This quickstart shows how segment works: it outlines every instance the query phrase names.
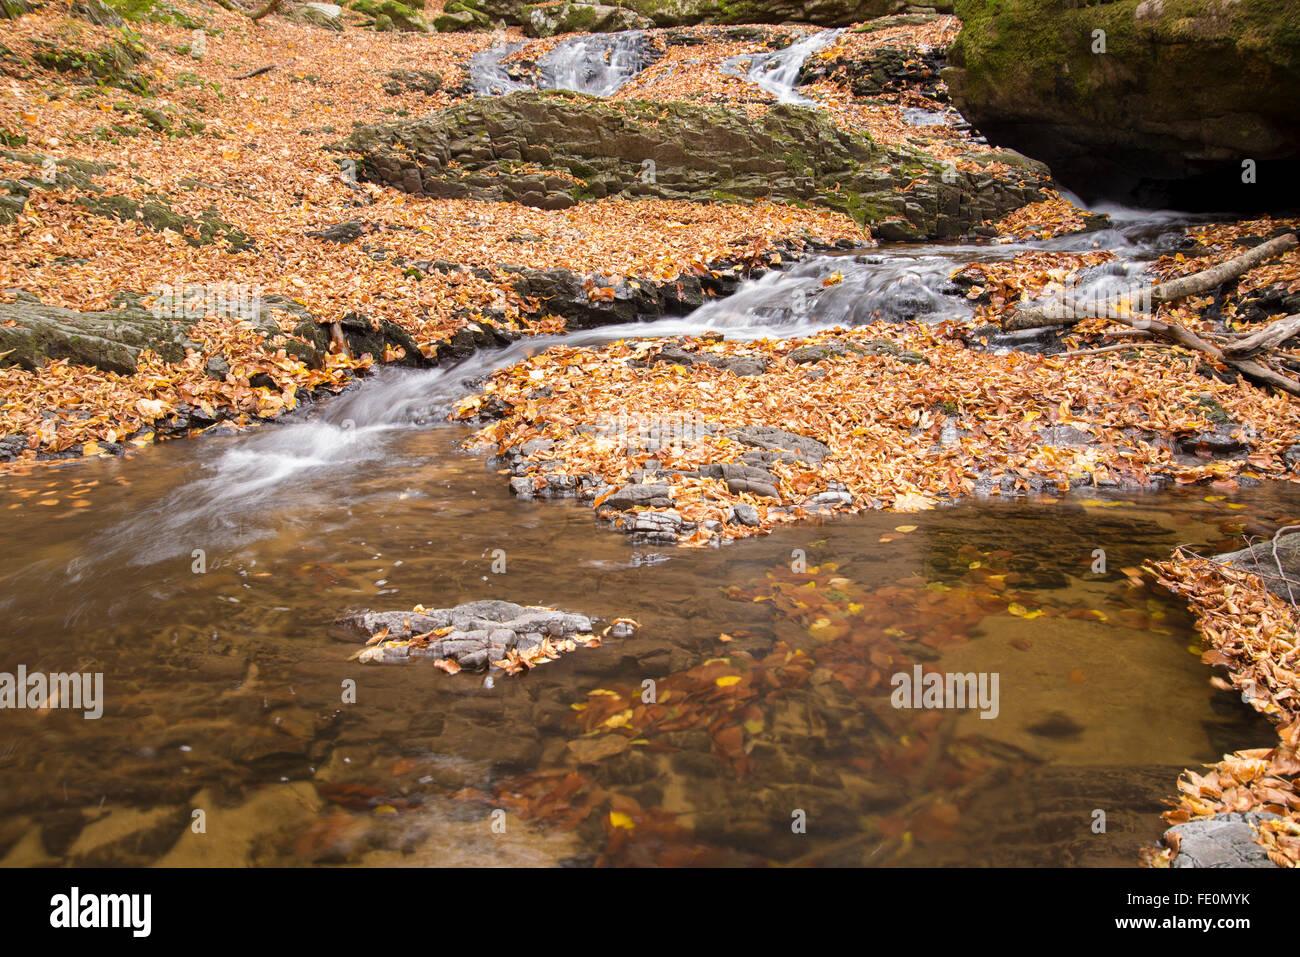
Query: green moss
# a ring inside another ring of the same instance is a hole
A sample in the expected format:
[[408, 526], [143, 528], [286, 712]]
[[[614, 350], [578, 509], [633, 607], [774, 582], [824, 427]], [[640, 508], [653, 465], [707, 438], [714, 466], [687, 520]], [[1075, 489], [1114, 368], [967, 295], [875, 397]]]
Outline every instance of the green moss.
[[33, 40], [33, 59], [38, 65], [64, 73], [86, 75], [105, 85], [116, 87], [143, 95], [148, 93], [148, 80], [134, 70], [136, 65], [148, 59], [148, 54], [140, 37], [129, 30], [117, 30], [112, 40], [103, 46], [92, 50], [82, 50], [71, 46], [62, 47], [50, 40]]
[[130, 21], [174, 25], [190, 30], [205, 28], [207, 22], [191, 16], [184, 11], [162, 0], [105, 0], [106, 4], [115, 11], [124, 19]]

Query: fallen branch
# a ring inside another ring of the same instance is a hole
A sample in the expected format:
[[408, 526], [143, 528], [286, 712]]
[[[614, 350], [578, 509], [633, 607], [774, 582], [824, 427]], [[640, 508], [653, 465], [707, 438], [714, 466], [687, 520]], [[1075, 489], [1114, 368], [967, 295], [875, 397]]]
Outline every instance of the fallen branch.
[[1172, 343], [1154, 342], [1137, 342], [1133, 343], [1121, 343], [1100, 347], [1069, 351], [1059, 354], [1063, 357], [1078, 357], [1111, 353], [1146, 347], [1170, 347]]
[[1272, 348], [1300, 333], [1300, 312], [1268, 324], [1264, 329], [1224, 346], [1223, 350], [1226, 355], [1235, 356], [1245, 356], [1265, 348]]
[[276, 69], [279, 64], [269, 64], [254, 69], [245, 73], [235, 76], [234, 79], [239, 80], [243, 80], [253, 78], [264, 74]]
[[[1211, 290], [1230, 280], [1238, 277], [1266, 260], [1296, 247], [1298, 242], [1295, 234], [1289, 233], [1261, 244], [1236, 257], [1209, 269], [1152, 286], [1140, 291], [1131, 298], [1145, 301], [1148, 294], [1152, 303], [1168, 302]], [[1074, 303], [1063, 302], [1040, 306], [1020, 306], [1003, 323], [1004, 330], [1011, 331], [1074, 324], [1087, 318], [1124, 319], [1120, 316], [1091, 316], [1088, 308]]]
[[1209, 291], [1232, 279], [1236, 278], [1263, 262], [1297, 246], [1298, 242], [1295, 233], [1289, 233], [1256, 246], [1239, 256], [1206, 270], [1159, 284], [1152, 288], [1152, 297], [1155, 302], [1166, 302]]

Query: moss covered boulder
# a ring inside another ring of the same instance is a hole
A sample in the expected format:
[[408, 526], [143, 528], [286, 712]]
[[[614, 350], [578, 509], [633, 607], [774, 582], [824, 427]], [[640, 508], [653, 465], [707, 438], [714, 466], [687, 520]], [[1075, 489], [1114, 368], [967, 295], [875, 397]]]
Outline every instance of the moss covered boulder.
[[[830, 26], [841, 26], [899, 12], [910, 5], [904, 0], [619, 0], [614, 6], [623, 8], [660, 26], [799, 22]], [[513, 25], [528, 24], [528, 10], [545, 5], [514, 0], [456, 0], [460, 5], [480, 12], [493, 21], [501, 20]], [[952, 0], [935, 0], [918, 5], [943, 10], [951, 10]], [[576, 28], [590, 32], [591, 28]], [[586, 6], [594, 4], [571, 4]]]
[[419, 12], [425, 6], [425, 0], [410, 0], [403, 2], [396, 0], [353, 0], [351, 8], [364, 16], [372, 17], [372, 28], [379, 31], [430, 32], [430, 26], [424, 21]]
[[476, 98], [414, 122], [358, 127], [345, 147], [357, 155], [359, 176], [423, 196], [514, 202], [553, 210], [607, 197], [739, 202], [767, 200], [824, 206], [850, 215], [885, 239], [915, 239], [957, 236], [1040, 197], [1046, 170], [1036, 163], [1009, 179], [976, 175], [941, 165], [928, 154], [878, 145], [865, 136], [840, 129], [818, 110], [780, 105], [753, 119], [722, 105], [628, 101], [616, 103], [575, 93], [526, 91], [498, 98]]
[[1087, 5], [1056, 0], [957, 0], [956, 9], [964, 24], [945, 74], [958, 107], [990, 140], [1047, 161], [1060, 181], [1086, 196], [1181, 208], [1263, 209], [1292, 205], [1300, 198], [1300, 22], [1300, 5], [1276, 0], [1118, 0]]
[[606, 33], [649, 28], [655, 25], [652, 20], [624, 7], [601, 4], [566, 2], [528, 5], [522, 9], [523, 30], [529, 36], [544, 37], [573, 32], [597, 32]]

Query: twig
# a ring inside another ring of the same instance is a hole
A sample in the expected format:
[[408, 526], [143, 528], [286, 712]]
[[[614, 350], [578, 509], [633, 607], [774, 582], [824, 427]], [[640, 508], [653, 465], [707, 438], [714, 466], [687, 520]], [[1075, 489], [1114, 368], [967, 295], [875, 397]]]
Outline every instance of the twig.
[[1158, 342], [1137, 342], [1135, 343], [1122, 343], [1101, 347], [1079, 350], [1067, 351], [1058, 355], [1062, 357], [1075, 357], [1095, 355], [1131, 350], [1146, 347], [1168, 348], [1172, 347], [1174, 343]]
[[234, 79], [239, 80], [243, 80], [256, 77], [277, 69], [278, 64], [269, 64], [254, 69], [245, 73], [235, 76]]
[[1292, 585], [1291, 580], [1287, 577], [1277, 550], [1280, 537], [1285, 533], [1292, 530], [1300, 529], [1300, 525], [1288, 525], [1280, 528], [1275, 532], [1271, 544], [1271, 551], [1280, 577], [1286, 585], [1288, 596], [1293, 607], [1298, 607]]

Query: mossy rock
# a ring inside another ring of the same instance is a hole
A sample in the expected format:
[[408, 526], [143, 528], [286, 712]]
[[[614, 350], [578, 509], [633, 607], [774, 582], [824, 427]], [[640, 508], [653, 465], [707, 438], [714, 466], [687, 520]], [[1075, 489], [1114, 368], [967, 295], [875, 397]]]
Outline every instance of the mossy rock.
[[601, 33], [646, 29], [654, 26], [654, 20], [623, 7], [591, 3], [565, 2], [557, 4], [536, 4], [525, 6], [521, 13], [525, 33], [530, 36], [545, 37], [574, 32]]
[[[1063, 183], [1086, 197], [1190, 208], [1278, 208], [1294, 204], [1300, 190], [1300, 7], [1274, 0], [1241, 0], [1215, 4], [1202, 0], [1119, 0], [1086, 6], [1051, 0], [956, 0], [956, 13], [964, 21], [945, 75], [958, 108], [993, 142], [1045, 160]], [[1242, 163], [1250, 159], [1257, 165], [1257, 183], [1242, 183]]]
[[[712, 104], [623, 101], [617, 104], [575, 93], [524, 91], [497, 98], [477, 98], [411, 123], [357, 127], [345, 147], [359, 155], [358, 174], [366, 179], [425, 196], [514, 202], [552, 210], [613, 196], [696, 201], [771, 201], [818, 205], [846, 213], [889, 240], [952, 237], [1041, 197], [1044, 176], [1025, 171], [1012, 183], [985, 177], [980, 183], [964, 171], [953, 178], [938, 161], [917, 152], [878, 145], [864, 135], [844, 131], [818, 110], [780, 104], [756, 119]], [[521, 171], [520, 161], [542, 169]]]
[[146, 196], [143, 202], [124, 195], [81, 195], [75, 200], [76, 204], [97, 215], [114, 218], [124, 222], [139, 222], [156, 231], [168, 230], [177, 233], [191, 246], [199, 247], [224, 239], [232, 252], [247, 251], [255, 245], [252, 239], [236, 227], [219, 218], [214, 210], [208, 210], [195, 217], [174, 210], [165, 195]]
[[424, 7], [424, 0], [414, 0], [410, 3], [404, 3], [397, 0], [353, 0], [351, 8], [362, 15], [374, 18], [374, 28], [378, 30], [391, 29], [406, 32], [429, 32], [430, 28], [417, 11]]
[[142, 40], [130, 30], [115, 30], [115, 36], [106, 44], [90, 51], [60, 46], [52, 40], [33, 39], [33, 60], [40, 66], [60, 72], [84, 77], [105, 85], [117, 87], [138, 94], [147, 94], [149, 89], [148, 80], [135, 69], [138, 64], [148, 61], [149, 57]]
[[16, 20], [25, 14], [40, 8], [41, 4], [30, 2], [26, 0], [0, 0], [0, 19]]

